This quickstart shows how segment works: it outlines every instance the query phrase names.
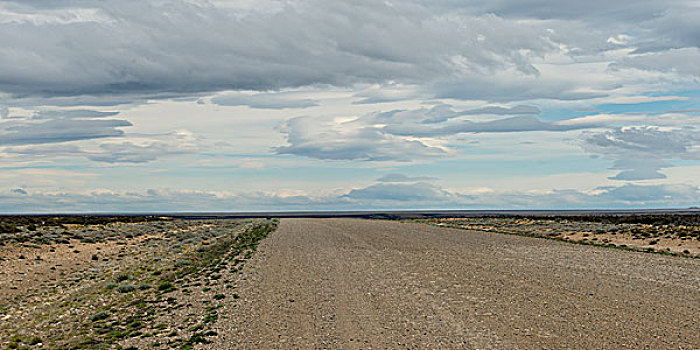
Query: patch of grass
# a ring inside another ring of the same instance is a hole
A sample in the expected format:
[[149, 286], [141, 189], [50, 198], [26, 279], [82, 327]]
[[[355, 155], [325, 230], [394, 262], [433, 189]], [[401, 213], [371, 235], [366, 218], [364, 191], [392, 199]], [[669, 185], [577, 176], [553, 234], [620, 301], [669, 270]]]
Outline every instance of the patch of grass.
[[163, 282], [158, 285], [158, 291], [165, 293], [168, 293], [173, 291], [177, 289], [175, 287], [172, 283], [168, 282]]
[[110, 315], [108, 312], [104, 311], [100, 311], [92, 316], [91, 319], [94, 322], [101, 321], [99, 320], [104, 320], [110, 317]]
[[174, 265], [177, 268], [185, 266], [189, 266], [193, 265], [193, 262], [189, 260], [180, 259], [182, 260], [177, 260]]
[[115, 279], [116, 282], [121, 282], [129, 280], [133, 279], [132, 278], [130, 275], [126, 274], [120, 274], [116, 276]]
[[122, 293], [128, 293], [133, 292], [137, 290], [137, 288], [135, 285], [131, 284], [119, 284], [115, 289], [117, 292]]

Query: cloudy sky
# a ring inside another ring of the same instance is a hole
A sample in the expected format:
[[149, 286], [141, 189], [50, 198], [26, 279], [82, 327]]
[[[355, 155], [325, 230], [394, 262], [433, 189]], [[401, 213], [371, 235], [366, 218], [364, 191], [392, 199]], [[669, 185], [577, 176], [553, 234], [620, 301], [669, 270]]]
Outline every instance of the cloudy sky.
[[696, 0], [543, 1], [539, 0], [415, 0], [411, 1], [259, 0], [7, 0], [0, 2], [0, 212], [219, 211], [385, 209], [464, 209], [679, 208], [700, 205], [700, 5]]

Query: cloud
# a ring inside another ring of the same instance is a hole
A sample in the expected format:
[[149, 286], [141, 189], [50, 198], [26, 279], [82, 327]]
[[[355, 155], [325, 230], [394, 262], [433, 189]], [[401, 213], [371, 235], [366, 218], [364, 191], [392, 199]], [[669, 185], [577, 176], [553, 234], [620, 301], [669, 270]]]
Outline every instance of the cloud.
[[99, 150], [86, 152], [87, 158], [94, 161], [110, 163], [145, 163], [150, 162], [165, 156], [189, 154], [199, 150], [196, 137], [190, 132], [186, 130], [182, 130], [155, 137], [130, 138], [130, 140], [119, 142], [106, 142], [99, 145]]
[[[493, 15], [463, 17], [458, 14], [442, 15], [418, 4], [363, 1], [349, 3], [309, 0], [285, 4], [266, 11], [269, 1], [264, 1], [249, 11], [203, 2], [166, 1], [152, 2], [129, 0], [120, 2], [106, 1], [61, 2], [47, 9], [45, 3], [30, 2], [4, 4], [4, 15], [25, 19], [0, 22], [3, 34], [0, 44], [14, 53], [0, 58], [0, 89], [14, 96], [63, 96], [169, 92], [178, 93], [230, 90], [270, 90], [319, 84], [346, 86], [357, 83], [422, 82], [448, 77], [465, 69], [487, 72], [494, 68], [507, 67], [531, 72], [528, 55], [541, 55], [555, 47], [544, 37], [542, 29], [503, 20]], [[57, 18], [74, 18], [79, 10], [83, 20], [39, 20], [51, 14]], [[468, 58], [469, 66], [454, 64], [454, 59]], [[484, 37], [483, 41], [463, 40], [477, 35]], [[72, 45], [54, 45], [69, 41]], [[74, 48], [91, 47], [87, 51]]]
[[539, 110], [535, 107], [528, 106], [502, 107], [489, 106], [479, 109], [456, 111], [452, 106], [441, 104], [428, 109], [398, 110], [370, 113], [355, 118], [335, 119], [319, 117], [299, 117], [291, 119], [284, 123], [281, 130], [287, 137], [288, 146], [275, 147], [277, 154], [292, 154], [321, 159], [365, 160], [370, 161], [407, 161], [431, 158], [444, 157], [453, 151], [445, 141], [437, 139], [468, 133], [499, 133], [545, 131], [558, 132], [596, 127], [597, 124], [587, 123], [565, 124], [557, 122], [544, 122], [533, 116], [524, 115], [479, 122], [463, 119], [464, 116], [483, 114], [499, 115], [506, 114], [527, 114]]
[[211, 99], [211, 102], [223, 106], [247, 106], [251, 108], [262, 109], [300, 109], [317, 106], [318, 105], [317, 101], [310, 99], [296, 99], [288, 94], [275, 93], [267, 94], [247, 94], [238, 93], [234, 94], [219, 95]]
[[410, 86], [395, 84], [375, 84], [355, 94], [354, 97], [361, 98], [358, 100], [353, 102], [353, 104], [369, 104], [384, 103], [410, 99], [414, 98], [425, 97], [428, 95], [425, 91], [420, 91], [420, 87], [416, 86]]
[[646, 186], [630, 184], [626, 184], [622, 186], [605, 188], [603, 192], [594, 196], [594, 198], [599, 198], [604, 201], [617, 201], [615, 202], [631, 205], [657, 205], [661, 207], [670, 205], [668, 203], [678, 203], [674, 206], [682, 206], [686, 205], [691, 206], [697, 205], [700, 193], [700, 189], [696, 186], [685, 184], [676, 184], [650, 185]]
[[674, 159], [700, 160], [700, 138], [695, 127], [626, 126], [609, 131], [584, 133], [583, 147], [590, 152], [607, 156], [616, 160], [613, 169], [622, 169], [623, 171], [610, 179], [627, 181], [640, 180], [662, 179], [666, 177], [658, 170], [674, 166], [668, 161]]
[[[425, 5], [439, 8], [447, 12], [458, 10], [469, 13], [492, 13], [508, 19], [526, 19], [547, 21], [556, 31], [561, 31], [560, 24], [568, 24], [578, 30], [581, 24], [586, 24], [589, 30], [578, 35], [587, 35], [603, 31], [616, 33], [610, 37], [625, 38], [618, 43], [634, 45], [645, 51], [672, 48], [698, 46], [700, 27], [695, 19], [700, 15], [700, 9], [693, 0], [677, 0], [660, 2], [652, 0], [626, 0], [611, 2], [596, 0], [583, 3], [564, 1], [555, 3], [541, 0], [500, 0], [484, 2], [460, 1], [436, 1], [420, 0]], [[565, 42], [570, 45], [575, 43]]]
[[389, 182], [394, 183], [399, 182], [411, 182], [428, 181], [432, 181], [437, 180], [437, 178], [424, 176], [412, 177], [397, 173], [391, 173], [393, 174], [388, 174], [381, 177], [376, 181], [381, 182]]
[[[611, 64], [610, 69], [615, 70], [634, 69], [644, 71], [668, 73], [682, 80], [693, 82], [697, 82], [700, 77], [700, 47], [690, 47], [688, 48], [681, 48], [643, 54], [631, 55]], [[667, 80], [672, 80], [668, 77]], [[700, 35], [700, 29], [698, 31]]]
[[52, 160], [59, 156], [76, 157], [84, 157], [92, 161], [108, 163], [147, 163], [166, 156], [189, 154], [198, 151], [200, 146], [196, 137], [190, 132], [186, 130], [181, 130], [160, 135], [146, 135], [128, 136], [126, 140], [120, 141], [109, 141], [98, 144], [76, 144], [56, 143], [7, 147], [3, 151], [4, 153], [20, 155], [26, 158], [31, 157], [35, 159], [48, 158]]
[[103, 118], [115, 116], [119, 114], [119, 112], [105, 112], [92, 110], [78, 109], [72, 110], [42, 110], [35, 112], [31, 119], [41, 120], [48, 119], [86, 119]]
[[29, 193], [23, 189], [19, 188], [15, 189], [11, 189], [10, 191], [17, 194], [22, 195], [26, 195]]
[[421, 141], [408, 139], [387, 134], [378, 129], [349, 122], [340, 122], [328, 121], [323, 118], [299, 117], [288, 120], [281, 128], [282, 132], [286, 134], [289, 145], [275, 148], [275, 152], [279, 154], [290, 154], [321, 159], [338, 160], [397, 161], [408, 161], [425, 158], [446, 156], [446, 151], [438, 147], [430, 146]]
[[133, 126], [130, 122], [120, 119], [104, 119], [105, 117], [117, 115], [113, 112], [103, 112], [83, 110], [75, 111], [46, 111], [36, 113], [33, 117], [25, 118], [14, 118], [0, 123], [0, 146], [8, 146], [53, 143], [113, 137], [119, 137], [125, 134], [119, 127]]
[[[414, 97], [472, 99], [501, 102], [541, 99], [575, 100], [606, 96], [626, 83], [636, 84], [637, 77], [612, 74], [606, 67], [644, 69], [662, 73], [670, 80], [697, 76], [696, 60], [700, 27], [696, 22], [700, 9], [691, 1], [594, 2], [585, 6], [566, 1], [556, 4], [539, 0], [522, 2], [507, 0], [484, 3], [457, 1], [430, 1], [418, 0], [390, 3], [365, 0], [352, 2], [308, 0], [289, 2], [266, 0], [256, 2], [200, 1], [80, 1], [6, 1], [0, 4], [0, 45], [13, 54], [0, 56], [0, 98], [13, 104], [90, 105], [113, 105], [145, 102], [149, 99], [199, 96], [220, 91], [273, 91], [309, 86], [376, 86], [357, 94], [358, 104], [387, 102]], [[236, 96], [215, 98], [222, 105], [246, 105], [256, 108], [304, 108], [314, 105], [314, 100], [290, 101]]]
[[466, 133], [494, 133], [517, 132], [546, 131], [566, 131], [592, 127], [589, 125], [563, 125], [555, 123], [544, 122], [532, 116], [518, 116], [484, 122], [475, 122], [468, 120], [464, 120], [451, 124], [438, 127], [428, 127], [421, 125], [401, 124], [385, 126], [384, 130], [388, 133], [396, 135], [410, 135], [418, 137], [427, 137], [451, 135]]
[[100, 145], [101, 153], [97, 153], [88, 155], [89, 160], [110, 163], [144, 163], [152, 161], [156, 159], [160, 156], [169, 152], [166, 146], [160, 142], [155, 142], [144, 145], [138, 145], [129, 141], [118, 143], [104, 143]]
[[676, 127], [640, 126], [630, 126], [626, 127], [619, 127], [612, 131], [594, 132], [587, 134], [584, 141], [588, 150], [598, 153], [612, 155], [622, 155], [635, 154], [640, 157], [665, 158], [700, 159], [700, 137], [695, 127], [680, 128]]
[[650, 125], [680, 127], [698, 125], [700, 124], [700, 118], [697, 117], [698, 111], [690, 110], [679, 110], [677, 111], [670, 111], [666, 113], [654, 114], [631, 114], [633, 113], [609, 114], [605, 113], [601, 114], [595, 114], [558, 121], [557, 124], [564, 126], [601, 127], [630, 126], [636, 125], [641, 126]]
[[64, 155], [76, 155], [84, 152], [77, 145], [71, 144], [50, 144], [48, 145], [39, 145], [21, 146], [7, 147], [2, 151], [5, 153], [10, 153], [22, 155], [39, 156], [50, 156], [52, 157]]
[[64, 213], [87, 212], [149, 212], [154, 213], [175, 212], [305, 210], [326, 210], [330, 208], [352, 210], [411, 209], [545, 209], [553, 208], [576, 209], [683, 208], [697, 206], [700, 195], [700, 188], [689, 184], [643, 185], [626, 184], [616, 187], [604, 187], [585, 192], [573, 190], [556, 190], [541, 192], [519, 192], [489, 191], [477, 194], [469, 194], [446, 190], [436, 185], [418, 182], [413, 184], [389, 183], [379, 183], [334, 194], [316, 195], [301, 193], [292, 195], [258, 192], [243, 192], [239, 193], [212, 191], [153, 189], [138, 191], [117, 191], [105, 189], [97, 189], [80, 192], [30, 190], [13, 188], [0, 191], [0, 211], [4, 213]]
[[674, 165], [667, 161], [661, 159], [647, 158], [642, 159], [636, 158], [622, 158], [616, 160], [612, 169], [618, 169], [623, 170], [615, 176], [608, 178], [613, 180], [632, 181], [641, 180], [664, 179], [667, 176], [659, 172], [660, 169], [671, 167]]
[[540, 114], [541, 112], [539, 108], [534, 106], [521, 105], [517, 105], [513, 107], [490, 106], [457, 112], [453, 112], [448, 108], [452, 107], [448, 105], [441, 105], [434, 108], [436, 111], [438, 107], [449, 111], [448, 113], [438, 114], [427, 119], [422, 123], [440, 123], [456, 117], [470, 115], [505, 115], [534, 114]]
[[413, 184], [391, 183], [382, 183], [371, 185], [365, 188], [351, 190], [345, 197], [357, 200], [383, 200], [399, 202], [406, 201], [434, 201], [447, 199], [452, 195], [435, 185], [423, 182], [419, 182]]

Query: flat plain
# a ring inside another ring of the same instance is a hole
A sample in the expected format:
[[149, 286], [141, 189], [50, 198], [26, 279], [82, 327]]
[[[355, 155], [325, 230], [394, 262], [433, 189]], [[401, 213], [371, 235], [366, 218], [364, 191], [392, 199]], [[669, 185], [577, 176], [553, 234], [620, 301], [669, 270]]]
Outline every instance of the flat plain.
[[229, 322], [219, 325], [215, 349], [386, 349], [390, 348], [541, 349], [700, 349], [700, 260], [689, 258], [573, 244], [551, 240], [439, 227], [415, 223], [345, 219], [283, 219], [278, 230], [261, 244], [246, 277], [238, 286], [244, 301], [220, 311], [230, 316]]
[[[6, 218], [5, 233], [0, 234], [0, 349], [471, 349], [700, 349], [700, 261], [695, 255], [697, 224], [684, 225], [590, 224], [564, 219], [556, 221], [499, 218], [446, 220], [402, 221], [331, 218], [321, 219], [236, 219], [108, 218]], [[658, 254], [633, 250], [603, 241], [603, 236], [626, 237], [631, 243], [658, 240], [666, 245]], [[607, 246], [575, 244], [560, 239], [576, 230], [581, 237]], [[673, 216], [670, 220], [692, 220]]]

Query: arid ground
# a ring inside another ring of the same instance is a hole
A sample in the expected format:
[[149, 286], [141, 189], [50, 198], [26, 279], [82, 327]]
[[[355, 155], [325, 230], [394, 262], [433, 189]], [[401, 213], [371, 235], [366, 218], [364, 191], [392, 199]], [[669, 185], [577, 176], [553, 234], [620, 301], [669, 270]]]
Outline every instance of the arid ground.
[[0, 314], [0, 349], [461, 349], [700, 349], [700, 260], [686, 254], [672, 256], [498, 233], [444, 227], [418, 222], [345, 219], [248, 220], [166, 220], [142, 222], [20, 227], [15, 233], [1, 235]]
[[517, 236], [436, 227], [423, 224], [342, 219], [283, 219], [278, 231], [265, 240], [249, 268], [250, 275], [238, 286], [245, 301], [222, 311], [231, 316], [231, 322], [219, 325], [216, 348], [227, 349], [429, 349], [465, 348], [473, 349], [700, 349], [700, 260], [582, 245]]

